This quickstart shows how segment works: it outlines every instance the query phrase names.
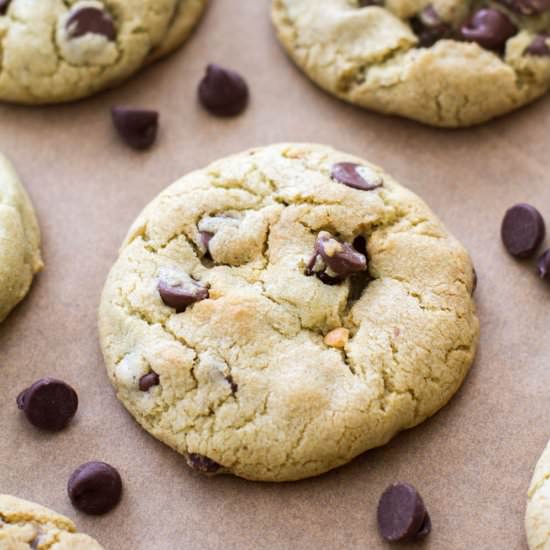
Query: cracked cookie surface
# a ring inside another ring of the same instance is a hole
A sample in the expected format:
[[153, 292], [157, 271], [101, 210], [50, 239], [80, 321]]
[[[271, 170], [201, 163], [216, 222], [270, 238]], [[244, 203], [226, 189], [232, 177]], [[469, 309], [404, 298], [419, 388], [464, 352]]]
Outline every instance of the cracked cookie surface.
[[549, 443], [540, 458], [536, 466], [530, 485], [528, 493], [528, 502], [526, 510], [525, 523], [527, 537], [530, 550], [550, 550], [550, 443]]
[[[75, 100], [117, 85], [150, 61], [170, 51], [164, 44], [167, 40], [172, 48], [184, 39], [201, 13], [206, 0], [42, 0], [36, 3], [25, 0], [8, 0], [0, 6], [0, 99], [17, 103], [36, 104], [61, 102]], [[179, 22], [183, 22], [183, 31], [178, 33], [174, 29], [180, 29]]]
[[8, 160], [0, 154], [0, 308], [0, 322], [4, 319], [15, 305], [21, 301], [28, 292], [34, 275], [43, 268], [40, 252], [40, 233], [38, 224], [32, 204], [17, 175]]
[[343, 464], [370, 448], [383, 445], [401, 430], [415, 426], [440, 409], [459, 388], [473, 360], [479, 331], [473, 298], [473, 269], [467, 252], [447, 231], [421, 199], [401, 186], [379, 168], [328, 147], [309, 144], [279, 144], [241, 153], [189, 174], [161, 193], [140, 215], [131, 228], [105, 286], [99, 314], [100, 337], [108, 373], [122, 403], [148, 432], [186, 456], [190, 466], [204, 473], [230, 473], [250, 479], [272, 481], [293, 480], [317, 475]]
[[435, 126], [458, 127], [480, 123], [513, 110], [546, 93], [550, 87], [550, 2], [539, 0], [466, 1], [462, 0], [376, 0], [272, 0], [272, 17], [280, 40], [289, 55], [314, 82], [334, 95], [354, 104], [383, 113], [400, 115]]
[[0, 550], [24, 550], [28, 549], [45, 550], [102, 550], [102, 546], [89, 536], [75, 532], [76, 528], [72, 521], [65, 517], [37, 504], [7, 495], [0, 495]]

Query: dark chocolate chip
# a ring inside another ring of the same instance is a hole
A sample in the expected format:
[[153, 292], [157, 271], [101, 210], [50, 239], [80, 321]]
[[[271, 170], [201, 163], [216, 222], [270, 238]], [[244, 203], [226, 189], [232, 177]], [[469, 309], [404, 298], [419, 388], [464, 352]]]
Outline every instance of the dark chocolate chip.
[[332, 178], [345, 185], [353, 188], [368, 191], [373, 190], [383, 185], [382, 177], [377, 174], [370, 169], [359, 164], [348, 162], [343, 162], [332, 165], [331, 174]]
[[544, 220], [536, 208], [528, 204], [517, 204], [508, 210], [504, 217], [501, 228], [501, 234], [502, 240], [507, 251], [513, 256], [521, 258], [526, 258], [532, 255], [540, 245], [545, 235], [545, 225]]
[[156, 139], [158, 130], [159, 112], [151, 110], [135, 109], [117, 106], [111, 110], [113, 124], [122, 139], [131, 147], [138, 150], [146, 149], [152, 146]]
[[234, 382], [232, 375], [229, 375], [225, 377], [226, 380], [229, 384], [231, 388], [232, 393], [235, 394], [238, 390], [238, 384]]
[[383, 6], [385, 2], [385, 0], [359, 0], [358, 5], [359, 3], [359, 7], [382, 6]]
[[415, 539], [415, 538], [425, 536], [431, 531], [431, 522], [422, 499], [414, 487], [406, 483], [394, 483], [385, 490], [380, 499], [377, 512], [379, 530], [385, 540], [392, 542]]
[[5, 15], [9, 6], [11, 2], [11, 0], [0, 0], [0, 15]]
[[69, 422], [75, 415], [78, 407], [78, 396], [74, 389], [63, 381], [50, 378], [45, 378], [37, 381], [17, 396], [17, 405], [25, 414], [30, 423], [39, 428], [51, 431], [58, 431], [66, 427]]
[[117, 470], [108, 464], [94, 461], [83, 464], [74, 471], [69, 480], [68, 485], [68, 493], [73, 506], [82, 512], [93, 515], [98, 515], [106, 513], [115, 507], [120, 502], [122, 491], [122, 480]]
[[199, 472], [206, 474], [212, 474], [217, 472], [221, 468], [220, 464], [205, 456], [199, 454], [193, 453], [189, 453], [187, 456], [187, 463], [190, 467]]
[[66, 26], [70, 38], [75, 38], [80, 37], [86, 34], [96, 34], [101, 35], [111, 41], [115, 41], [117, 34], [116, 29], [112, 17], [106, 11], [93, 7], [87, 7], [78, 10], [71, 15], [67, 21]]
[[208, 299], [209, 293], [207, 288], [194, 281], [189, 282], [179, 286], [175, 286], [161, 279], [158, 284], [159, 293], [165, 305], [176, 309], [177, 314], [183, 312], [189, 305], [202, 300]]
[[423, 47], [429, 47], [439, 40], [451, 35], [452, 31], [451, 26], [441, 20], [438, 14], [431, 4], [430, 4], [417, 15], [411, 19], [411, 26], [413, 31], [417, 36], [419, 40], [419, 45]]
[[152, 387], [159, 385], [160, 381], [159, 375], [153, 371], [141, 377], [139, 381], [139, 389], [144, 392], [148, 391]]
[[248, 87], [245, 81], [239, 74], [234, 71], [226, 69], [214, 64], [207, 65], [206, 74], [199, 84], [199, 98], [203, 106], [212, 113], [219, 116], [234, 116], [239, 114], [244, 110], [247, 105], [249, 97], [249, 92]]
[[515, 12], [524, 15], [537, 15], [549, 10], [550, 10], [550, 0], [496, 0]]
[[493, 9], [480, 9], [461, 27], [460, 34], [464, 40], [478, 43], [482, 47], [487, 49], [500, 51], [503, 50], [507, 40], [517, 33], [517, 29], [508, 16], [500, 11]]
[[537, 264], [537, 269], [539, 277], [544, 280], [550, 280], [550, 249], [547, 249], [539, 258]]
[[550, 33], [541, 33], [536, 36], [531, 43], [526, 49], [524, 53], [534, 56], [550, 56], [550, 49], [549, 45], [550, 39]]

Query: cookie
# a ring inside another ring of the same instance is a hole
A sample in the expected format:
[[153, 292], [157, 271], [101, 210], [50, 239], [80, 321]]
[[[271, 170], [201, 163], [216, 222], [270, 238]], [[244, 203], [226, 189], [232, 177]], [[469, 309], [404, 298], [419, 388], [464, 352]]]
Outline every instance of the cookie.
[[13, 168], [6, 158], [0, 155], [0, 233], [3, 237], [0, 241], [0, 321], [4, 320], [13, 307], [23, 299], [29, 290], [34, 275], [42, 269], [43, 265], [40, 252], [40, 232], [33, 207]]
[[530, 550], [550, 550], [550, 442], [544, 451], [537, 464], [531, 481], [528, 493], [528, 501], [525, 519], [525, 524], [527, 537]]
[[478, 325], [473, 298], [473, 268], [467, 253], [423, 202], [378, 167], [323, 145], [283, 144], [257, 149], [223, 159], [176, 182], [146, 207], [131, 228], [105, 286], [100, 306], [99, 327], [106, 367], [119, 399], [147, 431], [187, 457], [189, 465], [203, 473], [230, 473], [253, 480], [282, 481], [317, 475], [343, 464], [367, 450], [384, 444], [400, 431], [418, 425], [444, 405], [459, 388], [473, 360], [478, 340]]
[[167, 31], [161, 42], [148, 56], [147, 62], [151, 63], [169, 54], [176, 49], [188, 38], [202, 14], [207, 4], [207, 0], [177, 0], [176, 4], [176, 8], [173, 14]]
[[5, 550], [47, 549], [58, 550], [102, 550], [102, 546], [89, 536], [75, 532], [76, 528], [71, 520], [44, 507], [9, 495], [0, 495], [0, 549]]
[[45, 0], [38, 3], [25, 0], [9, 0], [0, 5], [0, 99], [17, 103], [36, 104], [62, 102], [75, 100], [114, 86], [126, 79], [147, 63], [151, 55], [173, 32], [174, 20], [185, 20], [186, 28], [190, 27], [200, 12], [195, 0], [112, 0], [108, 2], [96, 0], [81, 0], [66, 2], [59, 0]]
[[478, 124], [511, 111], [543, 95], [550, 88], [550, 3], [531, 0], [466, 1], [460, 0], [375, 0], [272, 0], [272, 17], [280, 40], [289, 55], [312, 80], [332, 94], [351, 103], [382, 113], [400, 115], [434, 126], [461, 127]]

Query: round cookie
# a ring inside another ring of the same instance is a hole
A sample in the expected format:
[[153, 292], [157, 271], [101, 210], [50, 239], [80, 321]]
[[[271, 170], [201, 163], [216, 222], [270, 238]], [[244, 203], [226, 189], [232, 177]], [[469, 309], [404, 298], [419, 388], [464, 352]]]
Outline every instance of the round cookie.
[[100, 336], [107, 369], [121, 401], [147, 431], [187, 457], [189, 465], [204, 473], [231, 473], [248, 479], [272, 481], [294, 480], [320, 474], [345, 463], [366, 450], [387, 443], [397, 432], [417, 425], [441, 408], [460, 386], [474, 358], [479, 333], [473, 298], [473, 268], [467, 253], [422, 201], [376, 166], [325, 146], [306, 144], [280, 144], [252, 150], [219, 161], [176, 182], [148, 205], [132, 226], [104, 288], [99, 315]]
[[272, 0], [272, 17], [280, 40], [290, 56], [312, 80], [329, 92], [351, 103], [383, 113], [400, 115], [431, 125], [447, 127], [461, 127], [480, 123], [513, 110], [544, 94], [550, 87], [550, 3], [532, 0], [465, 1], [461, 0], [316, 0]]
[[0, 242], [0, 321], [4, 320], [13, 307], [21, 301], [28, 292], [34, 275], [43, 268], [40, 252], [40, 233], [36, 217], [31, 203], [13, 168], [6, 158], [0, 154], [0, 233], [1, 237]]
[[544, 451], [537, 464], [531, 481], [528, 493], [528, 502], [526, 510], [525, 524], [528, 542], [530, 550], [550, 550], [550, 442]]
[[177, 0], [177, 5], [165, 36], [159, 45], [152, 50], [148, 57], [147, 62], [151, 63], [171, 53], [183, 43], [188, 38], [197, 22], [200, 18], [207, 4], [207, 0]]
[[88, 535], [76, 533], [76, 528], [71, 520], [44, 507], [12, 496], [0, 494], [0, 549], [5, 550], [47, 549], [54, 550], [102, 550], [102, 546]]
[[36, 3], [25, 0], [8, 0], [0, 4], [0, 99], [17, 103], [36, 104], [61, 102], [75, 100], [114, 86], [130, 76], [147, 63], [150, 55], [170, 34], [175, 14], [186, 13], [189, 4], [190, 19], [185, 22], [190, 27], [192, 17], [199, 18], [195, 0], [162, 0], [74, 0], [67, 2], [60, 0], [42, 0]]

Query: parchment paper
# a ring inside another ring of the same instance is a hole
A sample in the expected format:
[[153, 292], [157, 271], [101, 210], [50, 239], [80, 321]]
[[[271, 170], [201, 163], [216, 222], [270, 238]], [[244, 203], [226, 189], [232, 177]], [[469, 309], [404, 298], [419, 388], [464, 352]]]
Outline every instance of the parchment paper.
[[[173, 57], [144, 71], [120, 89], [71, 105], [46, 108], [0, 107], [0, 149], [12, 158], [34, 201], [43, 229], [45, 270], [36, 281], [28, 298], [0, 327], [0, 490], [44, 504], [75, 519], [80, 529], [97, 538], [108, 550], [219, 549], [389, 549], [379, 537], [374, 516], [378, 498], [387, 484], [400, 479], [415, 484], [425, 499], [433, 521], [433, 532], [423, 545], [404, 546], [437, 550], [486, 549], [525, 550], [523, 516], [528, 483], [536, 461], [550, 435], [549, 286], [538, 281], [532, 263], [520, 263], [507, 256], [500, 243], [499, 228], [504, 210], [520, 200], [536, 205], [550, 222], [549, 126], [550, 97], [484, 127], [462, 131], [442, 131], [356, 109], [326, 95], [307, 80], [282, 53], [269, 23], [267, 0], [215, 0], [192, 39]], [[365, 454], [347, 466], [319, 478], [291, 484], [260, 484], [229, 477], [205, 479], [188, 470], [184, 459], [143, 432], [118, 402], [105, 374], [97, 338], [96, 311], [102, 285], [128, 227], [144, 205], [176, 178], [217, 158], [253, 146], [288, 140], [324, 142], [375, 161], [428, 201], [450, 229], [471, 251], [479, 277], [477, 296], [482, 333], [479, 356], [461, 391], [444, 410], [418, 428], [400, 435], [386, 447]], [[63, 378], [78, 388], [80, 411], [69, 429], [56, 435], [42, 434], [27, 423], [14, 405], [18, 391], [45, 375]], [[75, 467], [88, 460], [104, 460], [119, 468], [126, 486], [123, 501], [115, 511], [98, 519], [75, 512], [66, 495], [66, 481]], [[253, 98], [249, 110], [238, 119], [222, 120], [210, 116], [196, 104], [196, 86], [208, 61], [240, 70], [249, 81]], [[159, 142], [152, 151], [139, 155], [120, 143], [111, 127], [109, 109], [114, 103], [159, 108], [162, 126]]]

